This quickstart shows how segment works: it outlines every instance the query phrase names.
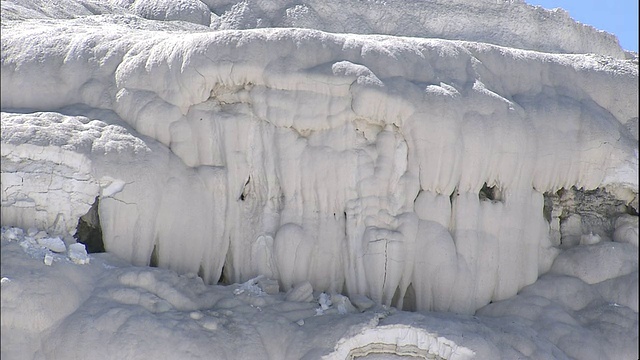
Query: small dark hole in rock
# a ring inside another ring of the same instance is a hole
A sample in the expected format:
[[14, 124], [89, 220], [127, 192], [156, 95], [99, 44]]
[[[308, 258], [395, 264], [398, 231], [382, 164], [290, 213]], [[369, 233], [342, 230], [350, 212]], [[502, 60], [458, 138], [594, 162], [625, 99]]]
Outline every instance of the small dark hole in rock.
[[479, 193], [479, 196], [480, 200], [496, 201], [500, 201], [501, 200], [501, 196], [500, 191], [495, 185], [490, 187], [487, 183], [484, 183], [484, 184]]
[[76, 241], [85, 245], [88, 253], [96, 253], [105, 252], [98, 210], [99, 204], [99, 199], [97, 196], [88, 213], [79, 218], [75, 236]]
[[159, 248], [158, 244], [155, 244], [152, 251], [149, 262], [149, 266], [152, 267], [158, 267], [159, 261]]
[[226, 285], [230, 284], [230, 283], [227, 278], [225, 272], [225, 266], [223, 266], [220, 276], [217, 283]]

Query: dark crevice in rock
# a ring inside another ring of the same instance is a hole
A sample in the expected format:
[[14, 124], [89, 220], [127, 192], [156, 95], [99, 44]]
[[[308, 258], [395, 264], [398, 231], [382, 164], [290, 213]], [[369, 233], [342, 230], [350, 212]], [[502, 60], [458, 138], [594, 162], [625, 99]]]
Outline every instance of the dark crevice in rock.
[[400, 308], [404, 306], [400, 303], [401, 294], [401, 290], [399, 285], [398, 287], [396, 287], [394, 294], [391, 301], [391, 305]]
[[417, 311], [416, 300], [416, 293], [412, 283], [408, 286], [408, 287], [405, 293], [403, 301], [403, 309], [401, 310], [408, 311]]
[[403, 294], [400, 286], [397, 287], [395, 291], [392, 299], [391, 304], [401, 310], [406, 311], [417, 311], [416, 302], [416, 295], [414, 287], [411, 282]]
[[455, 188], [453, 192], [449, 195], [451, 205], [453, 205], [454, 201], [459, 194], [457, 188]]
[[223, 266], [220, 276], [217, 282], [218, 284], [223, 285], [227, 285], [231, 284], [226, 274], [226, 268], [227, 267]]
[[543, 196], [544, 196], [543, 215], [544, 219], [548, 222], [551, 222], [552, 217], [553, 205], [553, 201], [552, 194], [548, 193], [544, 193]]
[[245, 183], [243, 187], [243, 190], [241, 194], [239, 199], [242, 201], [245, 201], [247, 195], [249, 191], [249, 190], [248, 186], [251, 180], [251, 176], [249, 176]]
[[158, 267], [159, 263], [159, 244], [156, 243], [153, 248], [149, 261], [149, 266], [152, 267]]
[[204, 275], [204, 268], [202, 262], [199, 267], [198, 273], [197, 274], [200, 278], [204, 280], [205, 276]]
[[85, 245], [88, 253], [96, 253], [105, 252], [105, 248], [104, 246], [102, 232], [98, 210], [99, 206], [99, 198], [97, 197], [87, 213], [79, 218], [77, 228], [74, 237], [76, 241]]

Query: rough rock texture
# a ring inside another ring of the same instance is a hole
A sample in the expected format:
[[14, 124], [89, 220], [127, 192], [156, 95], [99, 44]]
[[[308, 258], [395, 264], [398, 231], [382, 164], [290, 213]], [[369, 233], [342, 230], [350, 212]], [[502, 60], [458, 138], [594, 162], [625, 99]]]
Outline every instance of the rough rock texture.
[[625, 55], [614, 36], [584, 24], [576, 23], [567, 12], [559, 8], [551, 10], [529, 6], [524, 1], [464, 0], [431, 0], [427, 3], [417, 0], [370, 0], [345, 3], [336, 1], [308, 0], [303, 2], [290, 0], [273, 1], [247, 0], [205, 0], [212, 12], [218, 16], [212, 18], [211, 27], [217, 29], [241, 29], [275, 27], [292, 27], [316, 29], [336, 33], [377, 34], [485, 42], [508, 47], [560, 53], [595, 53], [624, 59]]

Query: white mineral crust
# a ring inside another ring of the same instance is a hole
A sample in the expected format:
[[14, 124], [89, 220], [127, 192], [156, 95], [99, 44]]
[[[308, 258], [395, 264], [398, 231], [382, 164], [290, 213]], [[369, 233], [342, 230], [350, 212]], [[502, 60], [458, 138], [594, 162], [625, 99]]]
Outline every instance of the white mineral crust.
[[[549, 11], [517, 1], [309, 1], [305, 3], [257, 1], [110, 1], [74, 0], [62, 5], [34, 0], [2, 1], [1, 183], [2, 225], [39, 229], [72, 243], [79, 219], [97, 201], [105, 250], [136, 266], [155, 265], [183, 274], [199, 274], [207, 285], [223, 279], [237, 286], [238, 298], [276, 295], [278, 290], [307, 305], [322, 292], [321, 311], [330, 310], [332, 294], [344, 294], [356, 300], [339, 298], [341, 315], [369, 308], [372, 304], [468, 314], [505, 299], [520, 304], [514, 296], [547, 272], [579, 279], [606, 295], [637, 277], [638, 192], [638, 65], [626, 59], [614, 36], [575, 22], [562, 10]], [[558, 209], [545, 219], [545, 195], [572, 188], [583, 190], [606, 189], [631, 213], [619, 217], [608, 236], [586, 228], [579, 214], [571, 224]], [[326, 357], [361, 356], [386, 349], [402, 324], [359, 333]], [[467, 358], [473, 352], [421, 329], [407, 354]], [[116, 296], [156, 313], [177, 307], [194, 311], [199, 307], [123, 292]], [[71, 244], [68, 256], [79, 265], [90, 262], [83, 245]], [[192, 320], [220, 330], [225, 321], [193, 311]], [[576, 247], [561, 253], [562, 232], [575, 242]], [[7, 241], [24, 236], [7, 230]], [[634, 293], [616, 301], [630, 304]], [[369, 337], [378, 336], [381, 342], [372, 346]], [[141, 276], [128, 282], [147, 284]], [[252, 298], [256, 310], [265, 305]]]

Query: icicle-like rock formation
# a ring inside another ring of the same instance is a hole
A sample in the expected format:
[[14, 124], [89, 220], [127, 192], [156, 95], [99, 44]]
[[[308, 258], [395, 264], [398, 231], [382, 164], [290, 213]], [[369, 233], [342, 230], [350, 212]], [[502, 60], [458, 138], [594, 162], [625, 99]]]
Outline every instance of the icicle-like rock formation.
[[3, 20], [2, 63], [2, 223], [26, 228], [36, 226], [69, 238], [97, 196], [105, 249], [140, 266], [152, 263], [184, 273], [199, 273], [209, 284], [221, 278], [240, 283], [261, 274], [278, 280], [285, 291], [306, 280], [315, 290], [365, 295], [384, 304], [408, 308], [470, 313], [492, 301], [509, 298], [550, 268], [558, 250], [550, 237], [550, 219], [544, 219], [544, 193], [572, 188], [606, 188], [631, 208], [638, 209], [638, 68], [633, 63], [599, 55], [550, 54], [472, 42], [373, 35], [344, 35], [304, 29], [267, 29], [211, 32], [191, 24], [161, 25], [124, 14], [102, 15], [55, 21]]

